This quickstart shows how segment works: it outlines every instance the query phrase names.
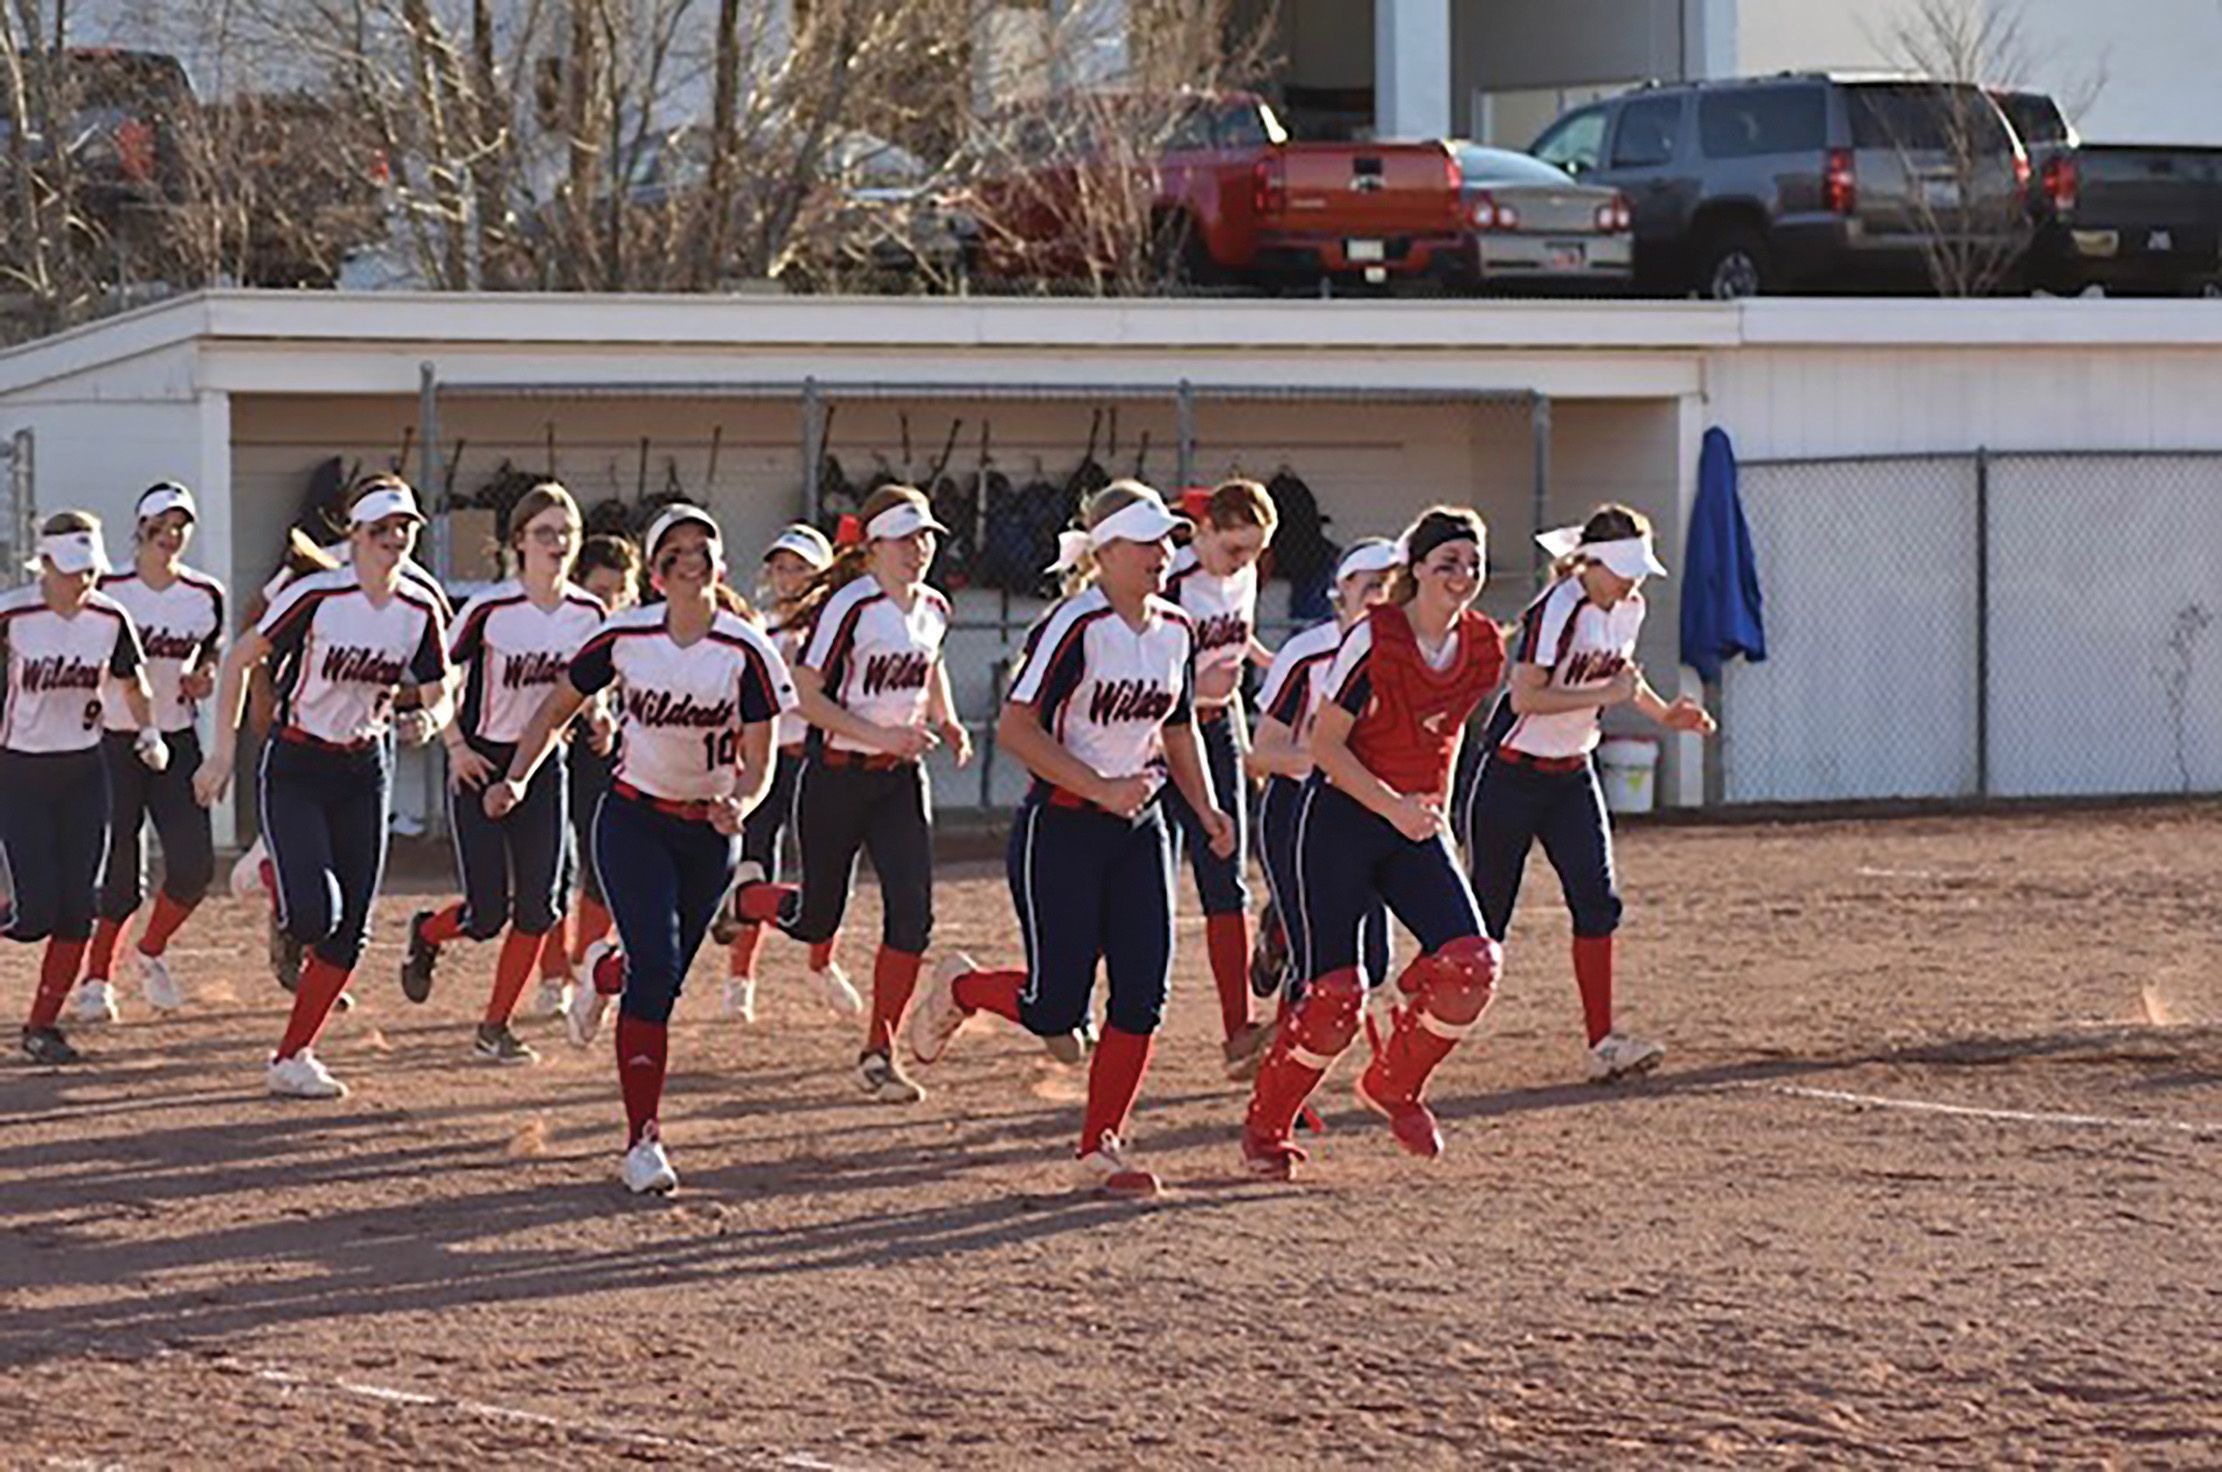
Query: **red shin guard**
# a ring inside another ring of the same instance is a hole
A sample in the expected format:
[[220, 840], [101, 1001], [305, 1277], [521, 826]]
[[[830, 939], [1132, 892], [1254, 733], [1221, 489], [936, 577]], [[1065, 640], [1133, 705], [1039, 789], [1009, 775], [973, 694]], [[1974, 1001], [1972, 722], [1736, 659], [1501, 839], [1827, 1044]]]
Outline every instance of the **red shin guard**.
[[180, 903], [165, 893], [159, 893], [152, 914], [137, 945], [142, 954], [150, 957], [163, 955], [171, 938], [193, 912], [193, 906]]
[[27, 1024], [34, 1029], [52, 1027], [77, 980], [89, 944], [85, 939], [67, 940], [54, 936], [47, 941], [38, 982]]
[[1208, 957], [1220, 1003], [1224, 1038], [1231, 1042], [1250, 1022], [1249, 967], [1250, 961], [1250, 938], [1248, 917], [1240, 912], [1208, 915], [1205, 922]]
[[877, 952], [874, 971], [872, 1004], [866, 1049], [873, 1052], [892, 1053], [893, 1036], [913, 996], [923, 958], [920, 954], [898, 951], [883, 945]]
[[1154, 1034], [1136, 1034], [1106, 1025], [1091, 1061], [1086, 1108], [1078, 1152], [1083, 1158], [1097, 1150], [1106, 1136], [1123, 1136], [1154, 1046]]
[[1306, 988], [1303, 1000], [1289, 1010], [1258, 1073], [1244, 1124], [1249, 1135], [1262, 1140], [1286, 1140], [1300, 1109], [1336, 1058], [1348, 1048], [1357, 1035], [1364, 994], [1363, 977], [1353, 968], [1315, 979]]
[[968, 1013], [986, 1012], [1020, 1023], [1019, 996], [1027, 980], [1027, 972], [1018, 970], [972, 971], [956, 978], [952, 991], [957, 1004]]
[[523, 933], [512, 928], [505, 938], [497, 959], [493, 990], [483, 1019], [490, 1027], [508, 1024], [526, 983], [530, 980], [535, 962], [543, 948], [544, 936]]
[[627, 1148], [638, 1142], [645, 1129], [658, 1120], [668, 1057], [668, 1031], [665, 1025], [648, 1022], [620, 1013], [615, 1030], [615, 1044], [621, 1090], [627, 1117]]
[[1499, 948], [1485, 937], [1468, 937], [1415, 960], [1396, 983], [1409, 998], [1384, 1049], [1365, 1075], [1367, 1093], [1384, 1104], [1417, 1102], [1431, 1074], [1478, 1021], [1490, 1003], [1499, 969]]
[[1607, 935], [1599, 937], [1575, 936], [1572, 941], [1573, 966], [1582, 1002], [1589, 1045], [1593, 1046], [1613, 1029], [1613, 937]]
[[276, 1054], [279, 1059], [290, 1058], [314, 1043], [338, 998], [350, 979], [350, 973], [313, 954], [308, 957], [301, 971], [289, 1020]]

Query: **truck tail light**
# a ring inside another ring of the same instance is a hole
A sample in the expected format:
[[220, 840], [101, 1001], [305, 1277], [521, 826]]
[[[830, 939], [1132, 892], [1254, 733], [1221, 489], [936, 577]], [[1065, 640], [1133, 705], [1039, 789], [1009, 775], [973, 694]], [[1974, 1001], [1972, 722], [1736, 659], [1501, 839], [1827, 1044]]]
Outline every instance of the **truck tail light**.
[[1604, 234], [1624, 233], [1632, 228], [1632, 217], [1629, 203], [1624, 195], [1616, 193], [1607, 201], [1599, 206], [1595, 215], [1597, 229]]
[[2076, 161], [2071, 156], [2059, 155], [2048, 160], [2043, 171], [2043, 190], [2054, 211], [2063, 215], [2072, 213], [2077, 208], [2079, 193], [2079, 179]]
[[1824, 204], [1829, 212], [1842, 216], [1848, 216], [1855, 212], [1857, 196], [1853, 151], [1847, 149], [1833, 149], [1828, 153], [1824, 177]]
[[1499, 202], [1491, 191], [1483, 190], [1474, 195], [1471, 209], [1472, 223], [1476, 229], [1484, 231], [1512, 231], [1519, 229], [1519, 215], [1516, 207], [1509, 202]]
[[1261, 218], [1278, 216], [1285, 212], [1287, 197], [1285, 177], [1282, 161], [1275, 153], [1259, 159], [1253, 167], [1253, 213]]

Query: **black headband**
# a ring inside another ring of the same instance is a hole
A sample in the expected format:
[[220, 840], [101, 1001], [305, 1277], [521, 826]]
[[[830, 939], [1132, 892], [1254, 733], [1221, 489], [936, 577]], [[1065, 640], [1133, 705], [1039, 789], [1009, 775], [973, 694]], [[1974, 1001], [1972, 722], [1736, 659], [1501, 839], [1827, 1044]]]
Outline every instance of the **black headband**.
[[1407, 565], [1415, 567], [1440, 546], [1459, 540], [1480, 543], [1480, 530], [1474, 523], [1463, 518], [1437, 516], [1423, 519], [1410, 535], [1407, 542]]

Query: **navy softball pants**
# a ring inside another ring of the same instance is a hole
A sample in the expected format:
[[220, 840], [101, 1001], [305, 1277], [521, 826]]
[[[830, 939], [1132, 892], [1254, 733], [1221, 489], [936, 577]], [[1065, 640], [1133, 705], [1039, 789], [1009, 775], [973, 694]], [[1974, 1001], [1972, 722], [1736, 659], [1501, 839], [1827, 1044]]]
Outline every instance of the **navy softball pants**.
[[107, 772], [98, 747], [75, 752], [31, 753], [0, 751], [0, 845], [4, 845], [13, 893], [13, 916], [7, 937], [24, 943], [45, 940], [84, 941], [92, 934], [108, 838], [110, 798]]
[[352, 972], [367, 940], [371, 907], [380, 886], [387, 849], [392, 748], [381, 740], [353, 753], [313, 748], [283, 739], [266, 741], [260, 766], [259, 812], [263, 835], [277, 875], [277, 909], [282, 930], [333, 967]]
[[165, 734], [170, 760], [164, 772], [151, 772], [135, 752], [136, 733], [105, 732], [101, 748], [111, 796], [107, 859], [100, 893], [99, 915], [119, 924], [139, 908], [145, 896], [143, 828], [150, 817], [160, 840], [163, 859], [163, 893], [186, 910], [198, 904], [212, 884], [215, 866], [210, 814], [194, 799], [191, 783], [203, 757], [196, 732], [190, 727]]
[[1246, 915], [1249, 902], [1246, 873], [1249, 839], [1248, 787], [1243, 768], [1236, 724], [1246, 718], [1238, 699], [1216, 717], [1199, 710], [1196, 728], [1217, 801], [1234, 825], [1236, 837], [1232, 852], [1225, 859], [1212, 852], [1198, 816], [1173, 784], [1167, 782], [1162, 800], [1172, 820], [1176, 843], [1184, 850], [1195, 877], [1202, 912], [1207, 915]]
[[1593, 762], [1566, 772], [1549, 772], [1493, 755], [1482, 764], [1466, 814], [1466, 847], [1472, 882], [1490, 937], [1502, 944], [1516, 903], [1530, 846], [1538, 838], [1559, 878], [1576, 937], [1601, 938], [1615, 933], [1624, 908], [1616, 887], [1609, 822]]
[[742, 857], [759, 865], [766, 880], [776, 883], [780, 876], [784, 835], [795, 823], [798, 792], [805, 763], [800, 745], [778, 749], [772, 782], [763, 800], [745, 818], [742, 830]]
[[603, 799], [596, 825], [596, 851], [603, 891], [621, 942], [625, 975], [620, 1011], [625, 1016], [660, 1025], [668, 1022], [688, 971], [732, 882], [739, 862], [739, 839], [720, 833], [706, 821], [680, 817], [641, 800], [612, 793]]
[[1171, 846], [1167, 827], [1156, 803], [1131, 821], [1098, 809], [1066, 807], [1035, 797], [1022, 804], [1013, 826], [1007, 857], [1009, 881], [1025, 942], [1028, 976], [1019, 998], [1022, 1023], [1040, 1037], [1078, 1031], [1087, 1017], [1099, 960], [1108, 974], [1107, 1025], [1137, 1035], [1155, 1033], [1168, 998], [1173, 946], [1173, 892]]
[[606, 754], [595, 753], [582, 728], [574, 730], [566, 752], [568, 816], [572, 831], [570, 844], [566, 848], [561, 889], [567, 894], [575, 884], [586, 898], [600, 904], [604, 897], [594, 857], [594, 832], [600, 803], [610, 787], [616, 763], [616, 750]]
[[811, 760], [802, 773], [797, 815], [803, 873], [800, 916], [789, 932], [795, 939], [816, 945], [831, 939], [839, 930], [851, 892], [859, 851], [868, 852], [879, 882], [883, 908], [883, 943], [891, 950], [917, 955], [927, 950], [933, 923], [932, 842], [929, 783], [922, 764], [908, 763], [881, 769], [829, 765], [823, 755]]
[[[554, 927], [565, 914], [566, 847], [569, 835], [569, 783], [565, 750], [560, 744], [534, 774], [522, 800], [501, 820], [484, 813], [484, 787], [449, 788], [449, 805], [459, 873], [464, 889], [464, 934], [481, 942], [499, 935], [513, 920], [518, 933], [541, 936]], [[497, 772], [507, 772], [515, 752], [514, 744], [471, 741], [473, 750], [493, 763]]]
[[1360, 965], [1360, 930], [1367, 910], [1382, 903], [1414, 937], [1425, 955], [1456, 941], [1483, 933], [1478, 906], [1445, 836], [1415, 842], [1351, 797], [1316, 776], [1308, 782], [1298, 820], [1295, 904], [1288, 921], [1296, 974], [1311, 980]]
[[[1267, 782], [1261, 810], [1259, 837], [1260, 858], [1285, 933], [1293, 937], [1292, 909], [1298, 885], [1297, 837], [1305, 785], [1278, 775]], [[1360, 920], [1359, 953], [1368, 986], [1378, 986], [1387, 980], [1391, 962], [1388, 908], [1378, 898], [1364, 910]], [[1290, 979], [1297, 987], [1310, 977], [1299, 966], [1291, 966]]]

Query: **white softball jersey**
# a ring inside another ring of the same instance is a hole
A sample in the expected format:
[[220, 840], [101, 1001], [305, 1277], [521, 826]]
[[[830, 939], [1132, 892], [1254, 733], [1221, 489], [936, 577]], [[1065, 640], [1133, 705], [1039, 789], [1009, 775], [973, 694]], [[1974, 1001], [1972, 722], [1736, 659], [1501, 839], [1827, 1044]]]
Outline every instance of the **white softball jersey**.
[[[132, 570], [102, 579], [101, 591], [125, 609], [139, 634], [153, 698], [153, 712], [159, 728], [168, 734], [192, 727], [198, 706], [181, 691], [182, 672], [189, 666], [202, 665], [213, 671], [224, 633], [225, 590], [218, 580], [196, 570], [180, 568], [169, 585], [157, 591]], [[105, 729], [122, 733], [137, 730], [121, 697], [112, 688], [106, 693]]]
[[1342, 642], [1343, 630], [1331, 619], [1292, 636], [1279, 648], [1261, 687], [1260, 706], [1262, 713], [1284, 724], [1301, 742], [1307, 739], [1317, 707], [1317, 692]]
[[[776, 746], [784, 748], [801, 745], [808, 736], [809, 724], [796, 708], [782, 713], [776, 722], [774, 740]], [[791, 670], [800, 661], [803, 651], [803, 631], [782, 626], [772, 630], [774, 645]]]
[[[854, 715], [884, 727], [921, 727], [927, 719], [934, 667], [940, 661], [950, 619], [950, 606], [939, 592], [921, 585], [907, 613], [867, 574], [844, 585], [825, 600], [802, 658], [803, 665], [820, 673], [827, 696]], [[828, 733], [828, 741], [835, 750], [867, 751], [872, 749], [843, 735]]]
[[392, 724], [393, 696], [403, 684], [431, 685], [446, 679], [445, 621], [438, 603], [412, 579], [404, 577], [382, 607], [374, 603], [350, 566], [310, 574], [291, 582], [256, 627], [272, 645], [278, 688], [277, 731], [318, 743], [354, 749], [382, 737]]
[[[454, 610], [446, 591], [430, 571], [412, 557], [405, 557], [399, 565], [402, 576], [420, 590], [430, 595], [439, 606], [444, 621], [452, 621]], [[282, 565], [261, 589], [266, 604], [274, 604], [281, 594], [299, 578], [314, 574], [297, 574]], [[343, 569], [351, 566], [353, 553], [352, 541], [342, 540], [324, 546], [320, 549]]]
[[678, 645], [666, 628], [666, 605], [658, 604], [614, 614], [572, 660], [569, 677], [575, 689], [589, 696], [615, 684], [621, 744], [613, 779], [660, 800], [692, 802], [730, 795], [735, 788], [742, 730], [748, 724], [773, 721], [796, 704], [790, 669], [767, 634], [739, 615], [719, 610], [705, 636], [689, 645]]
[[458, 718], [464, 735], [490, 743], [515, 744], [581, 648], [604, 623], [604, 607], [583, 589], [565, 582], [553, 609], [535, 606], [520, 581], [499, 583], [469, 601], [459, 615], [450, 645], [450, 660], [465, 676]]
[[1258, 589], [1258, 570], [1254, 562], [1229, 577], [1218, 577], [1203, 568], [1192, 547], [1184, 547], [1177, 552], [1167, 572], [1166, 597], [1187, 614], [1196, 629], [1196, 666], [1199, 673], [1243, 666], [1254, 629]]
[[1115, 613], [1101, 589], [1090, 587], [1054, 606], [1032, 634], [1007, 699], [1034, 707], [1044, 725], [1070, 752], [1103, 778], [1163, 773], [1163, 725], [1192, 718], [1195, 637], [1190, 618], [1166, 599], [1149, 599], [1144, 626], [1138, 631]]
[[[1600, 689], [1633, 660], [1646, 609], [1641, 593], [1633, 593], [1608, 609], [1589, 600], [1577, 575], [1556, 582], [1523, 613], [1513, 655], [1514, 664], [1536, 665], [1550, 671], [1549, 687], [1566, 691]], [[1549, 714], [1517, 715], [1499, 745], [1540, 758], [1586, 756], [1600, 741], [1598, 706]]]
[[0, 686], [0, 749], [31, 755], [83, 751], [99, 744], [103, 727], [103, 685], [110, 679], [128, 679], [143, 667], [144, 657], [136, 629], [123, 607], [96, 589], [76, 613], [65, 616], [48, 608], [37, 582], [0, 595], [0, 651], [5, 653], [5, 684]]

